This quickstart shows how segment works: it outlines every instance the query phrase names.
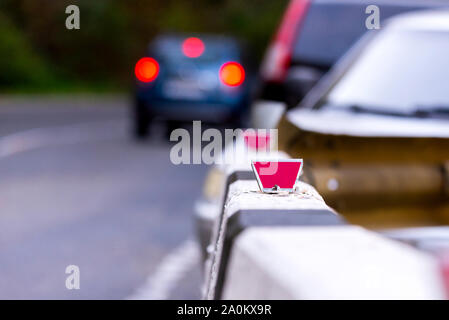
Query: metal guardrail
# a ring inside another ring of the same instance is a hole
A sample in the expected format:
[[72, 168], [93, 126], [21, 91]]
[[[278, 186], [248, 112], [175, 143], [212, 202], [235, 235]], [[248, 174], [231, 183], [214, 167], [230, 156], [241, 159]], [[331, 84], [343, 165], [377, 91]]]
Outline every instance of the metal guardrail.
[[299, 191], [286, 195], [272, 195], [259, 193], [256, 180], [237, 180], [230, 184], [227, 192], [223, 211], [216, 226], [215, 237], [212, 244], [213, 248], [208, 265], [206, 278], [205, 299], [221, 299], [223, 286], [226, 279], [226, 272], [234, 241], [242, 231], [255, 227], [268, 226], [291, 226], [344, 225], [345, 221], [330, 208], [324, 202], [317, 192], [310, 186], [302, 182], [299, 183]]
[[357, 226], [348, 225], [339, 227], [328, 226], [322, 227], [252, 228], [245, 231], [236, 240], [233, 245], [233, 253], [228, 265], [225, 284], [222, 295], [222, 299], [445, 299], [445, 293], [438, 262], [433, 256], [403, 243], [391, 240]]
[[204, 299], [312, 299], [318, 298], [339, 299], [384, 299], [393, 298], [416, 299], [444, 299], [445, 292], [437, 259], [431, 255], [357, 226], [347, 224], [345, 220], [326, 204], [323, 199], [313, 187], [300, 181], [295, 193], [274, 195], [260, 193], [256, 181], [250, 179], [250, 172], [228, 175], [222, 211], [216, 222], [209, 260], [206, 266], [206, 275]]

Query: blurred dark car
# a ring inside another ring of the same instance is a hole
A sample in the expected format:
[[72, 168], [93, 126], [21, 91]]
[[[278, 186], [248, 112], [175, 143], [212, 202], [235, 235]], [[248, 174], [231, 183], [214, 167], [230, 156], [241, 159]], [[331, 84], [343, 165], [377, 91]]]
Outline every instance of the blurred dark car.
[[449, 2], [442, 0], [347, 0], [291, 0], [283, 17], [277, 32], [267, 50], [261, 69], [261, 83], [257, 99], [285, 102], [288, 108], [296, 106], [303, 97], [314, 85], [351, 46], [367, 31], [365, 21], [369, 15], [365, 9], [370, 5], [379, 6], [381, 27], [384, 20], [395, 15], [409, 11], [436, 7], [449, 6]]
[[151, 42], [148, 48], [147, 56], [138, 61], [135, 68], [136, 83], [134, 113], [134, 130], [136, 137], [142, 138], [148, 134], [150, 125], [153, 119], [160, 118], [171, 124], [181, 121], [199, 120], [216, 123], [230, 123], [236, 126], [240, 126], [248, 107], [250, 93], [251, 73], [245, 56], [246, 52], [243, 45], [234, 39], [229, 37], [208, 35], [189, 36], [164, 34], [159, 36]]
[[279, 148], [294, 157], [305, 158], [304, 177], [317, 188], [328, 204], [344, 215], [351, 222], [370, 227], [398, 227], [449, 224], [449, 84], [447, 77], [449, 70], [449, 9], [436, 11], [412, 12], [392, 18], [380, 31], [369, 33], [361, 39], [309, 93], [303, 100], [300, 106], [287, 112], [279, 125]]

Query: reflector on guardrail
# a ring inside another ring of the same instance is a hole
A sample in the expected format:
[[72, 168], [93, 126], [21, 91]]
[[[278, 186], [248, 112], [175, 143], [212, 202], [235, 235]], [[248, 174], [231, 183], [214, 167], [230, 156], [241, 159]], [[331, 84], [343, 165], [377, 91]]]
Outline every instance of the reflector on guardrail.
[[259, 187], [263, 193], [275, 193], [283, 191], [293, 192], [295, 184], [298, 179], [302, 169], [303, 163], [303, 159], [284, 159], [286, 160], [266, 161], [252, 161], [252, 167], [256, 177]]

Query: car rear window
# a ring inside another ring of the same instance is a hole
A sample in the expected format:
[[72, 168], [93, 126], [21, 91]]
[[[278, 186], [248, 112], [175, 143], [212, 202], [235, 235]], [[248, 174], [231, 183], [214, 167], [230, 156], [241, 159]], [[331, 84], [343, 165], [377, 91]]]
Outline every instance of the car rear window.
[[[204, 51], [200, 56], [195, 58], [195, 61], [200, 62], [216, 62], [228, 58], [237, 58], [235, 45], [228, 39], [220, 39], [200, 38], [204, 44]], [[183, 41], [187, 38], [177, 37], [162, 37], [156, 41], [155, 49], [158, 55], [159, 56], [164, 58], [164, 60], [178, 62], [191, 59], [184, 55], [182, 48]]]
[[368, 16], [365, 12], [366, 7], [370, 4], [377, 5], [380, 10], [380, 18], [381, 24], [388, 18], [394, 15], [404, 12], [423, 8], [423, 6], [413, 6], [377, 4], [375, 0], [373, 3], [341, 3], [322, 1], [316, 1], [311, 4], [304, 21], [300, 24], [296, 40], [294, 45], [292, 59], [294, 63], [299, 63], [310, 64], [320, 66], [327, 68], [331, 66], [363, 35], [367, 30], [365, 25], [365, 21]]

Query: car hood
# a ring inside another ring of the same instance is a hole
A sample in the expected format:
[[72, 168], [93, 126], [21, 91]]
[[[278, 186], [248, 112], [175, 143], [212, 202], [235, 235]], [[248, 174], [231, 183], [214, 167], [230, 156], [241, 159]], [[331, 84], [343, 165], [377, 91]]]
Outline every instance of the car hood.
[[443, 120], [444, 119], [417, 118], [372, 114], [349, 112], [351, 111], [325, 109], [321, 110], [298, 109], [287, 112], [287, 119], [299, 128], [303, 130], [332, 135], [343, 135], [361, 137], [380, 137], [441, 138], [449, 138], [449, 119]]

